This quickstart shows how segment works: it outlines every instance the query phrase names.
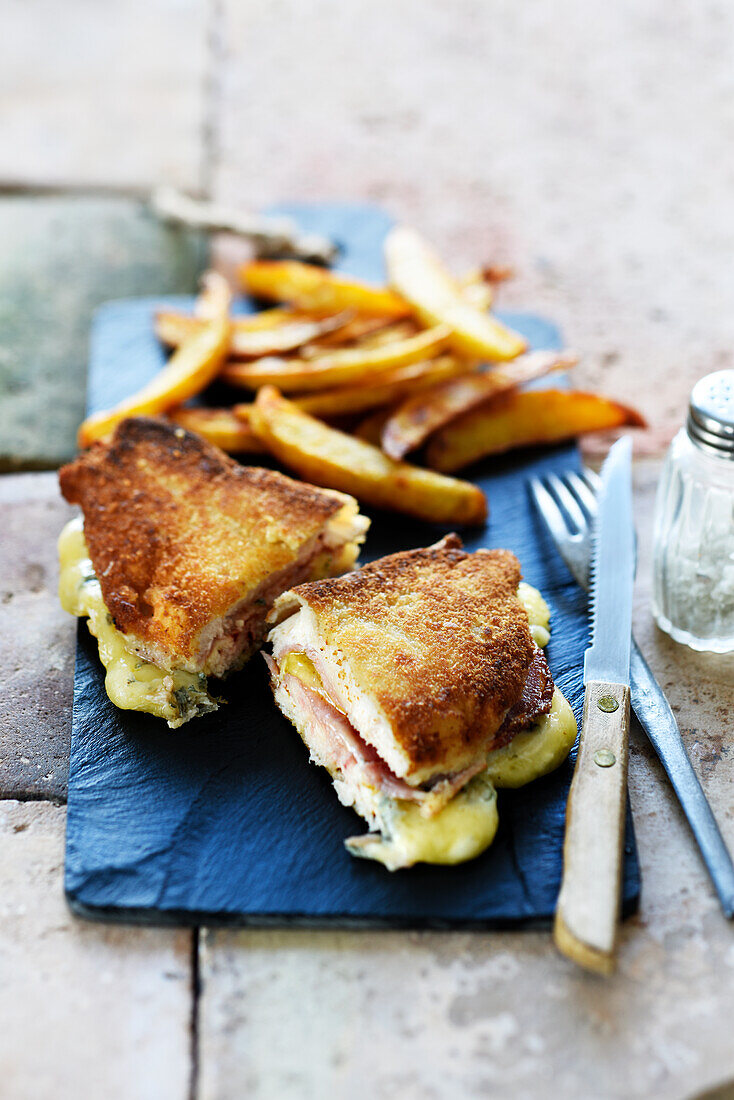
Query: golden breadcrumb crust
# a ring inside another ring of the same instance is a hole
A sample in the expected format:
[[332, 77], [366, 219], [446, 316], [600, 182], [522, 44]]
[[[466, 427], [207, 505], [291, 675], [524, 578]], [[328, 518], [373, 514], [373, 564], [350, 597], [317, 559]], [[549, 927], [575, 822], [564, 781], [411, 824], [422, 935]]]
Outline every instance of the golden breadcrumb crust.
[[464, 551], [458, 535], [450, 535], [433, 547], [387, 556], [343, 577], [304, 584], [294, 589], [300, 599], [314, 611], [319, 632], [325, 643], [340, 652], [358, 689], [375, 698], [390, 723], [396, 741], [411, 763], [406, 776], [436, 769], [450, 774], [466, 766], [491, 745], [507, 711], [519, 701], [536, 648], [529, 630], [527, 615], [516, 594], [521, 575], [519, 562], [511, 552], [503, 550]]
[[241, 466], [216, 447], [180, 427], [155, 418], [137, 417], [120, 422], [110, 443], [97, 443], [59, 471], [63, 497], [83, 509], [85, 537], [105, 602], [117, 628], [186, 661], [196, 660], [200, 631], [273, 575], [291, 565], [349, 499], [344, 495], [302, 484], [269, 469]]

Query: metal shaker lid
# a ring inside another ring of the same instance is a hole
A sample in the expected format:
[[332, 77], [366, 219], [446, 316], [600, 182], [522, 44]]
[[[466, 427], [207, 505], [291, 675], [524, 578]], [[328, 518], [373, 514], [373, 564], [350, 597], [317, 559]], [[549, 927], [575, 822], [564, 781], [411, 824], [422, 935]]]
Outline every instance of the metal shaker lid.
[[734, 459], [734, 370], [722, 370], [707, 375], [696, 384], [691, 392], [687, 424], [687, 430], [690, 437], [695, 443], [710, 452], [725, 458]]

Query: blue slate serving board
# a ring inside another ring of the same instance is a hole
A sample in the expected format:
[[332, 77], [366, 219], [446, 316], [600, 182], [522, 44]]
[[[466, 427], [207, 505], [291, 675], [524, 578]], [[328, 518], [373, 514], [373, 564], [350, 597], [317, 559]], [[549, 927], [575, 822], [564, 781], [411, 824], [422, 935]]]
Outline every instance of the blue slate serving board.
[[[274, 707], [262, 659], [257, 657], [223, 687], [228, 703], [218, 712], [171, 732], [159, 719], [115, 709], [107, 698], [95, 644], [84, 623], [79, 624], [68, 804], [65, 890], [73, 910], [91, 918], [155, 922], [356, 926], [485, 927], [549, 921], [553, 913], [560, 881], [564, 815], [573, 762], [524, 789], [499, 793], [500, 827], [492, 847], [480, 858], [456, 868], [419, 866], [392, 875], [378, 864], [353, 859], [343, 849], [343, 839], [365, 828], [353, 812], [339, 805], [325, 771], [314, 767], [294, 729]], [[547, 651], [554, 677], [580, 717], [582, 698], [582, 656], [587, 643], [586, 600], [566, 571], [531, 508], [525, 482], [530, 474], [579, 467], [576, 447], [527, 451], [470, 471], [490, 496], [488, 528], [462, 531], [467, 547], [498, 546], [511, 548], [521, 560], [525, 578], [543, 591], [551, 607], [553, 635]], [[161, 366], [164, 356], [152, 333], [151, 314], [163, 299], [110, 302], [98, 311], [92, 333], [88, 410], [106, 407], [135, 390]], [[382, 241], [391, 221], [373, 207], [331, 204], [276, 208], [297, 218], [304, 230], [324, 232], [341, 242], [340, 269], [376, 283], [383, 279]], [[445, 530], [393, 515], [372, 513], [373, 523], [362, 560], [435, 541]], [[504, 315], [536, 347], [559, 347], [560, 335], [550, 323], [527, 313]], [[639, 877], [631, 818], [628, 809], [623, 901], [625, 914], [637, 908]], [[190, 308], [190, 297], [164, 300]]]

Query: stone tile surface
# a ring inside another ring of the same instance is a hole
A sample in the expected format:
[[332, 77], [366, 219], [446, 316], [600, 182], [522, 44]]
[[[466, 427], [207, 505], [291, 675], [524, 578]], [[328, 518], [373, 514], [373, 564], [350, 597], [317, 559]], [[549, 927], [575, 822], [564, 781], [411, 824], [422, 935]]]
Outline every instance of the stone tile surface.
[[734, 316], [729, 306], [734, 225], [729, 149], [734, 132], [731, 98], [734, 6], [711, 0], [685, 0], [673, 9], [659, 0], [484, 3], [479, 0], [357, 0], [347, 5], [325, 0], [254, 5], [224, 0], [220, 36], [224, 45], [219, 84], [219, 157], [214, 174], [217, 197], [256, 206], [281, 198], [373, 199], [426, 232], [458, 269], [489, 259], [514, 266], [518, 277], [500, 292], [500, 304], [539, 310], [561, 323], [568, 342], [582, 353], [578, 382], [639, 405], [654, 427], [645, 447], [658, 449], [682, 419], [690, 384], [707, 371], [734, 365]]
[[0, 1036], [1, 1094], [9, 1100], [70, 1100], [77, 1097], [97, 1097], [106, 1100], [186, 1100], [188, 1095], [191, 994], [191, 932], [92, 925], [74, 919], [67, 908], [62, 893], [64, 810], [46, 803], [5, 801], [0, 802], [0, 971]]
[[148, 188], [163, 181], [195, 189], [203, 185], [203, 141], [206, 119], [208, 1], [204, 0], [119, 0], [115, 4], [57, 3], [53, 0], [6, 0], [3, 6], [3, 33], [0, 49], [0, 184], [100, 185]]
[[[660, 906], [625, 928], [620, 974], [608, 983], [575, 970], [551, 950], [546, 932], [479, 934], [358, 933], [208, 932], [205, 939], [203, 1021], [201, 1036], [201, 1093], [203, 1100], [248, 1096], [262, 1098], [416, 1098], [490, 1097], [494, 1100], [542, 1100], [549, 1096], [623, 1100], [685, 1100], [702, 1087], [733, 1079], [734, 1066], [725, 1022], [732, 1010], [733, 962], [731, 941], [715, 932], [722, 919], [709, 904], [703, 910], [674, 890], [659, 898]], [[669, 842], [671, 822], [661, 814], [659, 839]], [[676, 867], [678, 883], [687, 870]]]
[[[641, 912], [623, 926], [618, 974], [607, 980], [582, 973], [555, 952], [548, 932], [456, 934], [253, 932], [207, 931], [204, 935], [200, 1013], [202, 1099], [229, 1100], [245, 1094], [258, 1100], [352, 1098], [491, 1097], [495, 1100], [543, 1100], [550, 1095], [576, 1100], [684, 1100], [734, 1078], [734, 1050], [727, 1022], [734, 1011], [734, 931], [723, 917], [685, 821], [659, 763], [641, 731], [634, 726], [631, 746], [630, 787], [643, 879]], [[734, 696], [733, 664], [696, 657], [670, 643], [653, 625], [648, 611], [652, 512], [659, 463], [637, 464], [635, 476], [640, 555], [635, 613], [635, 633], [677, 713], [683, 735], [728, 842], [734, 849], [734, 810], [731, 799], [732, 754], [730, 730]]]
[[109, 298], [193, 290], [204, 262], [205, 244], [198, 235], [163, 226], [137, 201], [112, 197], [58, 196], [0, 196], [0, 238], [3, 242], [3, 261], [0, 265], [0, 470], [54, 467], [75, 453], [75, 432], [83, 415], [90, 320], [95, 307]]
[[57, 596], [58, 572], [56, 542], [62, 526], [75, 511], [61, 499], [55, 474], [26, 474], [0, 476], [0, 512], [3, 528], [0, 546], [0, 676], [3, 688], [0, 704], [0, 798], [40, 798], [65, 801], [68, 770], [76, 627], [73, 619], [60, 608]]

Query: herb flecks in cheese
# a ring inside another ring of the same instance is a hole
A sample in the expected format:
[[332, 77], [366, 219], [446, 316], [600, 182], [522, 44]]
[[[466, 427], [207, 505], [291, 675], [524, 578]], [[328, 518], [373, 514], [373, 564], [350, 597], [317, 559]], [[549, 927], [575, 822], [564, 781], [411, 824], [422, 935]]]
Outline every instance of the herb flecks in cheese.
[[140, 658], [124, 635], [116, 627], [104, 603], [101, 590], [88, 553], [81, 518], [67, 523], [59, 539], [60, 576], [59, 595], [64, 610], [78, 617], [87, 617], [90, 632], [98, 639], [100, 659], [106, 670], [105, 688], [112, 703], [121, 709], [142, 711], [165, 719], [170, 727], [177, 728], [192, 717], [217, 709], [217, 702], [208, 694], [206, 676], [181, 670], [166, 671]]

